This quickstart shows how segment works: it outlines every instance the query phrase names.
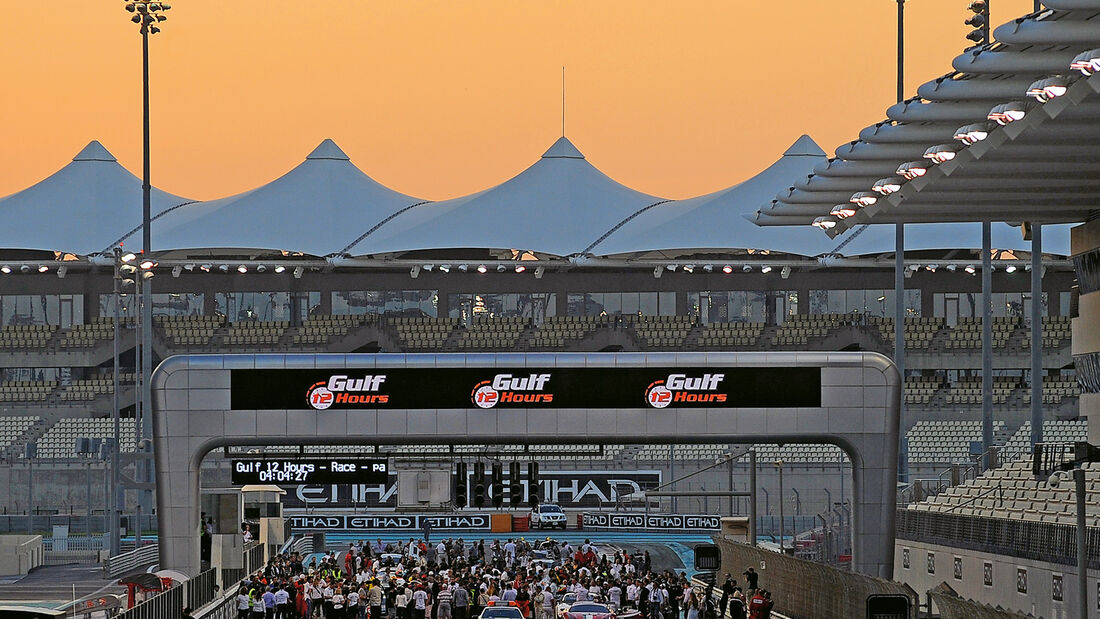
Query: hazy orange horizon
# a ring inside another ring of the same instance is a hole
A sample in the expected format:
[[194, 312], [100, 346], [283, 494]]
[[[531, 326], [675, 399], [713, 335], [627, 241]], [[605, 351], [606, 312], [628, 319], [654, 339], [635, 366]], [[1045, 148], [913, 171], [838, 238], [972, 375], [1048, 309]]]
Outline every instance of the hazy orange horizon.
[[[287, 172], [324, 138], [332, 137], [364, 172], [395, 190], [427, 199], [458, 197], [498, 184], [530, 165], [561, 134], [561, 67], [567, 67], [566, 134], [598, 168], [625, 185], [662, 197], [683, 198], [730, 186], [766, 167], [803, 132], [810, 135], [829, 153], [881, 118], [895, 98], [895, 0], [792, 0], [785, 3], [572, 1], [531, 2], [524, 0], [325, 2], [278, 0], [253, 4], [212, 0], [178, 0], [151, 44], [152, 176], [154, 186], [189, 198], [210, 199], [250, 190]], [[67, 3], [6, 3], [0, 33], [7, 96], [0, 103], [6, 138], [0, 152], [0, 197], [26, 188], [64, 166], [89, 140], [98, 139], [131, 171], [141, 174], [141, 37], [119, 0]], [[950, 61], [966, 47], [966, 0], [923, 0], [906, 2], [906, 93], [950, 70]], [[991, 4], [995, 26], [1030, 11], [1031, 0], [999, 0]]]

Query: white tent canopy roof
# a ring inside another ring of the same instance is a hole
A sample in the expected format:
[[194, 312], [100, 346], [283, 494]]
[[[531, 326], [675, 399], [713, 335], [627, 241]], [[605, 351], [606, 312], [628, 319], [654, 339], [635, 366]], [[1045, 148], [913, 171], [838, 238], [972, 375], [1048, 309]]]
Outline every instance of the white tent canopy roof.
[[[141, 181], [118, 163], [116, 159], [100, 142], [93, 140], [78, 153], [71, 162], [49, 177], [22, 191], [0, 199], [0, 213], [5, 223], [0, 229], [0, 248], [9, 249], [57, 251], [82, 255], [100, 252], [119, 238], [124, 232], [140, 224], [142, 215]], [[151, 194], [152, 211], [156, 213], [188, 200], [153, 188]]]
[[347, 252], [356, 255], [379, 255], [421, 250], [458, 249], [520, 250], [560, 256], [577, 254], [595, 237], [638, 210], [663, 200], [622, 186], [595, 168], [567, 138], [562, 137], [551, 146], [538, 161], [515, 177], [495, 187], [469, 196], [428, 204], [407, 210], [367, 235]]
[[814, 256], [829, 252], [837, 243], [809, 227], [784, 229], [759, 227], [748, 222], [745, 217], [754, 214], [759, 204], [811, 173], [814, 167], [826, 160], [825, 152], [806, 134], [799, 138], [769, 167], [746, 181], [714, 193], [689, 199], [668, 202], [637, 212], [594, 244], [588, 253], [601, 256], [641, 255], [652, 252], [661, 252], [672, 258], [674, 253], [688, 253], [681, 250], [721, 248], [766, 250], [797, 255]]
[[403, 208], [422, 201], [384, 187], [359, 170], [331, 139], [326, 139], [309, 154], [303, 162], [281, 177], [256, 189], [233, 196], [186, 206], [164, 215], [153, 223], [153, 247], [158, 250], [241, 248], [290, 251], [319, 256], [332, 254], [354, 241], [358, 235]]

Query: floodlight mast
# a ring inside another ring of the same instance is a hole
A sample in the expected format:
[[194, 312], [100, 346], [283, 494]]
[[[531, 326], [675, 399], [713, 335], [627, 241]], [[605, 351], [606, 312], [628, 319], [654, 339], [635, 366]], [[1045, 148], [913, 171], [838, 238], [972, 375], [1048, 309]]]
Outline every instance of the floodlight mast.
[[[131, 21], [138, 25], [142, 40], [143, 131], [142, 225], [143, 252], [147, 260], [152, 260], [151, 233], [150, 124], [149, 75], [149, 35], [162, 31], [158, 25], [166, 21], [167, 17], [164, 13], [172, 8], [169, 4], [152, 0], [130, 0], [124, 5], [127, 12], [132, 13]], [[139, 399], [141, 404], [140, 429], [142, 438], [152, 439], [151, 415], [152, 333], [152, 288], [150, 279], [153, 273], [150, 269], [141, 275], [144, 280], [140, 302], [141, 355], [140, 380], [141, 388]], [[152, 493], [148, 490], [139, 490], [139, 513], [136, 540], [140, 546], [141, 532], [140, 513], [152, 514]], [[152, 482], [152, 469], [151, 460], [139, 459], [137, 464], [138, 482]], [[138, 446], [140, 452], [148, 449]]]

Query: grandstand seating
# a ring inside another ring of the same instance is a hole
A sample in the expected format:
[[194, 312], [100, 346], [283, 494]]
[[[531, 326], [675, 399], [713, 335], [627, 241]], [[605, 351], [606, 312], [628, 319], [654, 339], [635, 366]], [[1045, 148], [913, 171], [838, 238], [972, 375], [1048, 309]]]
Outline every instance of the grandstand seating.
[[[1043, 347], [1047, 349], [1054, 348], [1060, 348], [1066, 345], [1071, 337], [1071, 319], [1067, 316], [1054, 316], [1042, 318], [1042, 337]], [[1030, 333], [1023, 341], [1023, 348], [1030, 348]]]
[[0, 328], [0, 350], [14, 350], [44, 348], [48, 343], [57, 329], [57, 326], [45, 325], [13, 325]]
[[669, 349], [683, 349], [687, 338], [693, 328], [693, 317], [689, 316], [623, 316], [624, 322], [632, 327], [639, 338], [647, 348], [656, 350]]
[[[953, 384], [946, 396], [946, 404], [979, 405], [983, 402], [982, 381], [980, 377], [966, 377]], [[993, 376], [993, 404], [1002, 404], [1006, 402], [1014, 390], [1020, 386], [1021, 378], [1008, 376]]]
[[[98, 377], [76, 380], [64, 386], [64, 391], [61, 392], [61, 400], [66, 401], [85, 401], [92, 400], [100, 395], [114, 393], [113, 378], [112, 374], [105, 374]], [[136, 373], [119, 373], [120, 384], [134, 384], [136, 377]]]
[[[1029, 456], [991, 470], [974, 479], [953, 487], [922, 502], [911, 504], [907, 509], [914, 510], [1074, 525], [1076, 521], [1076, 505], [1073, 484], [1065, 484], [1055, 489], [1043, 482], [1036, 481], [1031, 470], [1031, 461]], [[1100, 490], [1100, 469], [1086, 463], [1086, 482], [1089, 495], [1086, 499], [1086, 522], [1089, 527], [1100, 527], [1100, 505], [1096, 495]]]
[[522, 317], [478, 317], [473, 318], [467, 329], [461, 332], [457, 345], [460, 351], [486, 349], [511, 349], [515, 347], [520, 337], [530, 324], [529, 319]]
[[24, 415], [26, 416], [0, 416], [0, 448], [9, 446], [26, 432], [31, 426], [40, 421], [40, 417]]
[[765, 329], [765, 324], [761, 322], [731, 322], [729, 323], [711, 323], [706, 325], [699, 342], [704, 347], [722, 346], [753, 347], [757, 346]]
[[[37, 458], [69, 458], [76, 457], [75, 446], [75, 439], [80, 437], [99, 438], [110, 438], [114, 436], [114, 427], [112, 418], [64, 417], [51, 426], [37, 442]], [[135, 448], [135, 420], [131, 418], [121, 418], [121, 439], [120, 449], [124, 452], [132, 452]]]
[[442, 350], [445, 343], [457, 326], [458, 319], [448, 318], [422, 317], [391, 317], [386, 321], [395, 328], [399, 340], [406, 350], [415, 351], [437, 351]]
[[[1076, 379], [1072, 377], [1056, 376], [1057, 377], [1044, 376], [1043, 383], [1043, 390], [1042, 394], [1043, 404], [1059, 404], [1065, 397], [1079, 397], [1080, 393], [1080, 388]], [[1029, 390], [1024, 396], [1025, 403], [1030, 404], [1031, 400], [1031, 394]]]
[[157, 316], [154, 322], [163, 328], [166, 337], [171, 345], [185, 347], [202, 346], [208, 346], [216, 330], [222, 326], [224, 320], [219, 316], [191, 315], [187, 316]]
[[13, 402], [44, 403], [57, 385], [57, 381], [29, 381], [19, 380], [0, 383], [0, 402]]
[[[930, 347], [934, 338], [944, 327], [945, 322], [943, 318], [927, 317], [906, 317], [903, 324], [906, 349], [926, 349]], [[879, 335], [889, 346], [893, 346], [895, 338], [893, 317], [869, 317], [867, 322], [878, 327]]]
[[905, 383], [905, 403], [913, 405], [924, 405], [929, 404], [932, 398], [938, 390], [942, 388], [943, 384], [941, 377], [931, 376], [917, 376], [915, 377], [907, 377]]
[[607, 326], [613, 323], [615, 317], [609, 316], [555, 316], [547, 318], [539, 328], [532, 341], [533, 346], [542, 349], [561, 349], [587, 336], [598, 328]]
[[221, 344], [231, 346], [270, 346], [279, 344], [289, 325], [289, 321], [270, 321], [266, 322], [252, 321], [243, 321], [230, 324], [227, 328], [225, 335], [221, 336]]
[[[1043, 420], [1043, 441], [1050, 442], [1074, 442], [1087, 440], [1087, 420], [1083, 419], [1075, 420]], [[1012, 435], [1001, 450], [1001, 459], [1005, 460], [1017, 458], [1031, 453], [1031, 421], [1025, 421], [1023, 425]]]
[[300, 326], [297, 332], [293, 337], [293, 344], [309, 344], [314, 345], [327, 344], [331, 337], [345, 335], [350, 330], [367, 322], [372, 322], [378, 319], [376, 315], [319, 315], [311, 317]]
[[[972, 442], [980, 442], [982, 438], [982, 422], [978, 420], [959, 420], [955, 421], [922, 421], [915, 424], [907, 433], [909, 462], [914, 463], [965, 463], [970, 461], [970, 446]], [[1005, 425], [1003, 421], [994, 420], [994, 433], [1003, 434]]]

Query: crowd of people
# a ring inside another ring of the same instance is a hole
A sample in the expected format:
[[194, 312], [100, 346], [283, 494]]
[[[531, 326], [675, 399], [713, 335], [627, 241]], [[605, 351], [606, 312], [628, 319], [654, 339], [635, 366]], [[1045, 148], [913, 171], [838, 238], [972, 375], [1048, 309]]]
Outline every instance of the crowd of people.
[[273, 557], [264, 568], [243, 581], [236, 597], [239, 619], [475, 619], [488, 605], [516, 606], [524, 619], [556, 619], [558, 605], [564, 600], [604, 602], [619, 618], [659, 619], [759, 619], [769, 617], [772, 604], [769, 593], [758, 587], [758, 577], [751, 567], [744, 573], [747, 587], [743, 590], [729, 574], [720, 586], [693, 587], [684, 572], [654, 570], [648, 551], [633, 555], [621, 550], [603, 551], [589, 541], [576, 545], [547, 538], [533, 542], [521, 538], [490, 542], [447, 539], [432, 543], [415, 539], [393, 543], [354, 543], [347, 548], [307, 559], [295, 553]]

